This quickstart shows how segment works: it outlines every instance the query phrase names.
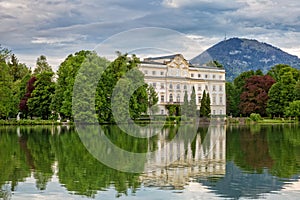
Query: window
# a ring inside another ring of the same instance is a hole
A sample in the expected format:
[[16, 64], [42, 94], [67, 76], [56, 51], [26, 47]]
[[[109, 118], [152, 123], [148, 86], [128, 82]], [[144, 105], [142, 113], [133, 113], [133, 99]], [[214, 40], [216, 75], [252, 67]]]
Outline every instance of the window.
[[198, 95], [198, 102], [200, 105], [201, 101], [201, 95]]
[[176, 102], [180, 102], [180, 94], [177, 94], [176, 101]]
[[213, 79], [217, 78], [215, 77], [217, 76], [213, 75]]
[[187, 90], [187, 85], [184, 85], [184, 90]]
[[169, 96], [169, 102], [173, 102], [173, 95], [171, 93]]
[[169, 89], [173, 89], [173, 85], [171, 83], [169, 86]]
[[216, 115], [216, 111], [214, 109], [213, 111], [213, 115]]
[[216, 87], [217, 86], [213, 85], [213, 91], [216, 91]]
[[152, 75], [156, 75], [156, 71], [152, 71]]
[[201, 78], [201, 74], [198, 74], [198, 78]]
[[219, 101], [220, 99], [220, 105], [223, 105], [223, 97], [221, 95]]
[[156, 83], [153, 83], [153, 87], [156, 88]]
[[148, 74], [148, 70], [146, 70], [143, 72], [147, 75]]
[[194, 77], [194, 74], [192, 72], [191, 77]]
[[164, 102], [164, 95], [161, 95], [161, 102]]
[[164, 83], [161, 83], [161, 89], [164, 89]]
[[202, 89], [201, 85], [198, 85], [198, 91], [202, 91]]
[[179, 90], [180, 90], [180, 84], [177, 84], [176, 89]]
[[208, 85], [206, 85], [205, 88], [206, 91], [208, 91]]
[[221, 84], [219, 87], [219, 91], [222, 92], [223, 90], [223, 88]]
[[216, 104], [216, 97], [214, 95], [213, 100], [213, 104]]
[[161, 113], [163, 116], [164, 114], [164, 110], [162, 108]]
[[164, 72], [160, 72], [160, 75], [163, 76], [164, 74]]
[[223, 110], [220, 110], [220, 115], [223, 115]]
[[206, 80], [208, 77], [207, 73], [205, 76]]
[[220, 81], [222, 79], [222, 75], [220, 75], [219, 77]]

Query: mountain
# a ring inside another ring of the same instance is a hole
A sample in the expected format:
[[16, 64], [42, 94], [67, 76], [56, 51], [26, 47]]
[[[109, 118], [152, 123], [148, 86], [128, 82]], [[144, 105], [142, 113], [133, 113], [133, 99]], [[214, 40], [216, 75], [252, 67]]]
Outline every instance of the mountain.
[[197, 66], [207, 63], [212, 60], [216, 60], [223, 65], [226, 71], [226, 80], [231, 81], [241, 73], [245, 71], [261, 69], [265, 73], [273, 66], [277, 64], [287, 64], [293, 67], [300, 69], [300, 59], [296, 56], [291, 55], [274, 46], [254, 40], [237, 38], [232, 38], [227, 40], [222, 41], [208, 49], [204, 52], [189, 61], [194, 65]]

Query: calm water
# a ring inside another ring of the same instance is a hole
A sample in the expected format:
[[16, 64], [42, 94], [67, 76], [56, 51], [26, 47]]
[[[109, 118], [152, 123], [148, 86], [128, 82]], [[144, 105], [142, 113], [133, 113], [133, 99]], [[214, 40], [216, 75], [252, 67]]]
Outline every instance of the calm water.
[[[103, 126], [104, 133], [115, 145], [132, 152], [160, 152], [154, 155], [154, 160], [151, 164], [152, 171], [147, 170], [148, 162], [146, 158], [138, 163], [130, 163], [145, 167], [146, 173], [126, 173], [112, 169], [101, 163], [87, 151], [74, 127], [0, 127], [0, 199], [105, 199], [182, 199], [186, 200], [199, 199], [300, 199], [300, 127], [296, 125], [240, 126], [211, 125], [211, 126], [199, 128], [193, 140], [178, 140], [175, 145], [167, 145], [174, 138], [179, 126], [167, 127], [160, 131], [159, 134], [148, 139], [136, 139], [125, 134], [116, 126]], [[178, 160], [168, 166], [164, 165], [175, 155], [179, 155]], [[158, 151], [164, 146], [168, 146], [166, 151]], [[106, 150], [102, 150], [101, 155], [108, 155]]]

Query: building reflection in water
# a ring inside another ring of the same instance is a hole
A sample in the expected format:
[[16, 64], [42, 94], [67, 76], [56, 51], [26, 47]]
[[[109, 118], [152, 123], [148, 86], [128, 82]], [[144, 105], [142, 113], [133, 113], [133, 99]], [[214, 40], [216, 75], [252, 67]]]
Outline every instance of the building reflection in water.
[[[168, 148], [161, 151], [162, 147], [168, 143], [168, 136], [170, 133], [170, 129], [165, 129], [158, 135], [157, 146], [155, 157], [155, 163], [151, 162], [151, 170], [155, 164], [155, 169], [141, 175], [140, 179], [144, 184], [144, 186], [151, 187], [159, 187], [163, 189], [182, 189], [194, 178], [201, 176], [201, 177], [216, 176], [224, 176], [226, 169], [226, 130], [225, 125], [219, 125], [211, 125], [206, 128], [207, 133], [198, 132], [198, 133], [193, 141], [188, 141], [187, 143], [183, 140], [174, 145], [169, 145]], [[164, 164], [169, 162], [169, 161], [174, 159], [174, 156], [178, 156], [179, 159], [168, 166]], [[204, 137], [200, 136], [204, 135]]]

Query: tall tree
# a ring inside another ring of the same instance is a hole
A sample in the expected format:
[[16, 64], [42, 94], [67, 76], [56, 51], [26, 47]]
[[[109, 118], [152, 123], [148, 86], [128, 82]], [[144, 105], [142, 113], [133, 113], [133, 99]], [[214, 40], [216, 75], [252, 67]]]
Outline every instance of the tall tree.
[[43, 72], [53, 72], [51, 67], [48, 63], [46, 56], [42, 55], [41, 56], [37, 58], [36, 65], [35, 70], [34, 68], [34, 73], [33, 73], [34, 75], [41, 74]]
[[290, 101], [289, 106], [285, 107], [285, 115], [289, 117], [297, 117], [300, 121], [300, 100], [295, 101], [291, 102]]
[[13, 91], [12, 89], [13, 85], [12, 78], [9, 72], [9, 68], [7, 64], [3, 61], [1, 62], [0, 60], [0, 118], [2, 118], [6, 119], [10, 116], [13, 111], [14, 107], [13, 101]]
[[275, 82], [275, 81], [271, 76], [267, 75], [263, 76], [258, 76], [256, 75], [246, 79], [246, 83], [244, 87], [244, 90], [240, 97], [241, 101], [239, 107], [241, 111], [241, 113], [245, 115], [249, 115], [252, 113], [258, 113], [262, 116], [266, 116], [266, 110], [268, 98], [268, 94], [269, 90], [271, 87]]
[[285, 71], [284, 73], [279, 72], [279, 74], [284, 74], [282, 75], [281, 75], [278, 82], [273, 85], [269, 91], [269, 98], [267, 108], [267, 113], [273, 116], [276, 115], [283, 116], [285, 107], [287, 107], [291, 101], [292, 102], [295, 99], [294, 90], [296, 83], [296, 77], [294, 77], [294, 75], [292, 71], [286, 71], [286, 69], [287, 68], [283, 68]]
[[[135, 77], [131, 76], [124, 78], [121, 83], [125, 86], [123, 87], [119, 87], [122, 93], [124, 88], [127, 84], [131, 88], [134, 80], [141, 85], [145, 85], [144, 79], [144, 75], [139, 71], [135, 71], [141, 61], [134, 55], [130, 57], [126, 54], [121, 54], [119, 53], [118, 57], [109, 65], [103, 73], [100, 81], [97, 88], [96, 99], [96, 108], [100, 122], [104, 122], [106, 121], [111, 122], [115, 122], [113, 117], [111, 103], [112, 99], [112, 95], [116, 85], [121, 78], [126, 76], [124, 75], [132, 69]], [[143, 113], [147, 112], [147, 101], [148, 97], [147, 96], [146, 87], [142, 86], [136, 90], [133, 94], [130, 99], [130, 106], [129, 108], [130, 114], [133, 119], [139, 117]], [[115, 96], [115, 100], [117, 100], [121, 103], [123, 103], [118, 99], [123, 97], [119, 96]], [[127, 111], [121, 110], [120, 106], [120, 113], [124, 114]], [[124, 99], [123, 104], [124, 102], [128, 99]]]
[[208, 92], [207, 94], [205, 90], [204, 89], [201, 101], [200, 113], [200, 117], [209, 117], [211, 113], [210, 101], [210, 97]]
[[197, 108], [196, 99], [195, 89], [193, 85], [192, 90], [192, 92], [190, 97], [189, 108], [189, 116], [194, 117], [196, 116], [196, 112]]
[[61, 63], [57, 72], [57, 77], [58, 75], [57, 82], [55, 92], [51, 105], [51, 110], [55, 111], [56, 113], [60, 113], [60, 115], [64, 118], [72, 119], [72, 106], [73, 88], [76, 76], [77, 76], [78, 71], [85, 60], [87, 59], [88, 55], [94, 54], [96, 54], [90, 51], [86, 51], [82, 50], [82, 51], [77, 52], [73, 55], [74, 54], [71, 54]]
[[157, 112], [158, 107], [154, 106], [157, 104], [158, 100], [158, 96], [156, 92], [154, 87], [152, 86], [148, 86], [147, 89], [148, 102], [148, 106], [150, 114], [151, 115], [156, 112]]
[[238, 116], [239, 114], [238, 101], [239, 97], [235, 87], [233, 83], [229, 82], [226, 82], [226, 114], [232, 116]]
[[281, 64], [277, 64], [279, 65], [276, 65], [272, 67], [271, 68], [268, 72], [267, 75], [270, 75], [277, 83], [280, 79], [280, 76], [279, 71], [284, 68], [286, 67], [290, 67], [287, 65]]
[[6, 62], [9, 58], [11, 55], [11, 51], [6, 48], [2, 47], [0, 43], [0, 62], [2, 62], [6, 63]]
[[187, 116], [188, 114], [189, 104], [187, 91], [185, 89], [184, 100], [183, 105], [181, 107], [181, 114]]
[[296, 84], [294, 90], [295, 99], [293, 100], [300, 100], [300, 79], [299, 79]]
[[52, 95], [54, 94], [55, 88], [55, 84], [52, 80], [54, 73], [52, 72], [46, 71], [39, 74], [37, 76], [37, 80], [34, 84], [35, 87], [32, 93], [32, 97], [28, 100], [28, 106], [29, 110], [32, 110], [34, 115], [37, 116], [41, 117], [43, 119], [48, 119], [51, 113], [50, 105], [52, 100]]
[[22, 80], [23, 77], [30, 73], [30, 71], [25, 64], [20, 63], [15, 55], [16, 54], [12, 54], [10, 62], [8, 62], [8, 63], [10, 74], [13, 78], [13, 80], [14, 82], [18, 80]]
[[32, 93], [35, 87], [34, 84], [36, 81], [37, 80], [36, 77], [33, 76], [27, 81], [26, 86], [26, 91], [24, 95], [20, 101], [19, 105], [19, 109], [23, 114], [23, 115], [26, 119], [28, 114], [29, 115], [32, 117], [32, 113], [33, 114], [31, 110], [29, 110], [28, 105], [28, 99], [32, 97]]
[[209, 93], [207, 93], [206, 98], [206, 104], [205, 102], [206, 110], [207, 114], [206, 114], [208, 118], [211, 114], [211, 101]]

